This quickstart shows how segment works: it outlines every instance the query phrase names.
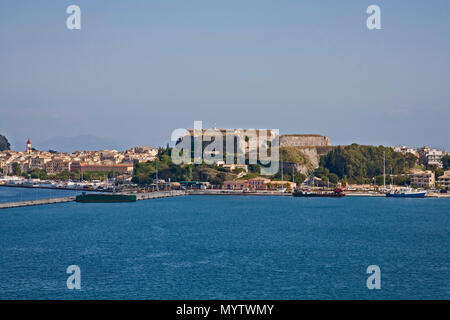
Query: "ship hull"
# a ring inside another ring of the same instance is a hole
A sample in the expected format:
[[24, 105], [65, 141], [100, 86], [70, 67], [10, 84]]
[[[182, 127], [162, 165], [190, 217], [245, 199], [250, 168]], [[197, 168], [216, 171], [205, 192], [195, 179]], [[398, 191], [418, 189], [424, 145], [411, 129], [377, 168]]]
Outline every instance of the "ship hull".
[[83, 194], [76, 197], [76, 202], [87, 203], [108, 203], [129, 202], [136, 202], [136, 195], [114, 194]]
[[426, 192], [420, 192], [416, 193], [402, 193], [396, 194], [388, 193], [387, 192], [386, 197], [399, 198], [424, 198], [426, 194]]

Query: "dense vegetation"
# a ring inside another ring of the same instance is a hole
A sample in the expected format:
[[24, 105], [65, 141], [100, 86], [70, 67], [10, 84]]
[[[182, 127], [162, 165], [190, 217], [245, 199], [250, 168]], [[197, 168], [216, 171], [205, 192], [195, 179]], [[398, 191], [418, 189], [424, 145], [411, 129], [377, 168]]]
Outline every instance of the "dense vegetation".
[[165, 148], [160, 148], [156, 160], [136, 164], [132, 181], [142, 185], [151, 184], [156, 177], [156, 173], [158, 168], [158, 178], [161, 179], [175, 181], [208, 181], [213, 184], [221, 184], [228, 179], [232, 179], [236, 177], [236, 173], [229, 173], [220, 168], [215, 165], [208, 165], [204, 164], [194, 165], [177, 165], [172, 163], [170, 155], [171, 153], [171, 148], [167, 147]]
[[[382, 183], [384, 151], [386, 155], [386, 175], [391, 174], [396, 175], [399, 180], [402, 175], [408, 173], [409, 169], [415, 167], [417, 159], [414, 155], [408, 154], [405, 156], [398, 152], [394, 152], [392, 148], [380, 146], [379, 147], [371, 146], [365, 146], [354, 144], [344, 147], [338, 147], [320, 159], [320, 166], [315, 172], [317, 176], [334, 183], [337, 179], [351, 183], [373, 183], [374, 179], [376, 183]], [[402, 180], [400, 184], [407, 183]]]
[[450, 155], [447, 155], [443, 157], [442, 158], [441, 160], [443, 165], [443, 170], [450, 170]]
[[5, 136], [1, 135], [0, 136], [0, 151], [9, 150], [10, 150], [10, 144]]
[[279, 149], [281, 150], [280, 160], [281, 160], [286, 163], [293, 163], [297, 164], [306, 165], [310, 164], [308, 158], [303, 155], [297, 148], [293, 147], [283, 147]]
[[22, 176], [26, 178], [38, 179], [45, 180], [59, 180], [64, 181], [71, 180], [75, 181], [86, 180], [86, 181], [99, 180], [103, 181], [107, 178], [112, 178], [118, 174], [112, 171], [108, 172], [104, 172], [96, 171], [85, 172], [81, 175], [79, 171], [73, 172], [69, 172], [65, 171], [54, 174], [48, 174], [45, 169], [38, 169], [38, 168], [23, 172], [22, 172], [18, 163], [13, 163], [12, 167], [14, 175]]
[[[176, 165], [172, 163], [170, 155], [171, 153], [171, 148], [167, 147], [165, 148], [160, 148], [156, 161], [151, 161], [136, 164], [132, 182], [143, 185], [151, 184], [156, 177], [156, 167], [158, 167], [158, 178], [168, 181], [170, 177], [171, 182], [180, 181], [207, 181], [214, 185], [222, 185], [224, 181], [236, 179], [243, 169], [237, 169], [230, 173], [225, 169], [217, 165], [197, 164], [192, 164]], [[305, 164], [308, 160], [299, 153], [294, 150], [282, 150], [283, 154], [283, 162], [287, 157], [289, 163], [298, 163]], [[257, 164], [250, 164], [248, 167], [248, 173], [239, 179], [248, 179], [260, 176], [261, 165]], [[306, 177], [302, 174], [294, 174], [293, 178], [291, 173], [286, 173], [283, 177], [285, 181], [294, 181], [298, 183], [303, 182]], [[281, 174], [279, 171], [275, 176], [268, 177], [274, 179], [281, 180]]]

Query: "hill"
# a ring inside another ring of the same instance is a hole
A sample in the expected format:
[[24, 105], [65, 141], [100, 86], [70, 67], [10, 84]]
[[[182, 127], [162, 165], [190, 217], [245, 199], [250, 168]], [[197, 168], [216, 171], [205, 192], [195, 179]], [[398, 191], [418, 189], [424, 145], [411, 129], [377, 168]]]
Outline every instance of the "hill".
[[336, 148], [325, 156], [321, 157], [320, 162], [320, 167], [316, 170], [316, 174], [323, 175], [331, 174], [335, 175], [342, 180], [347, 180], [352, 183], [371, 183], [373, 178], [377, 177], [383, 174], [384, 152], [386, 156], [386, 172], [388, 175], [391, 171], [393, 175], [408, 173], [412, 167], [413, 169], [417, 162], [417, 158], [411, 154], [403, 155], [398, 152], [394, 152], [392, 148], [380, 146], [366, 146], [355, 144]]
[[10, 150], [10, 144], [5, 136], [1, 135], [0, 136], [0, 151], [9, 150]]

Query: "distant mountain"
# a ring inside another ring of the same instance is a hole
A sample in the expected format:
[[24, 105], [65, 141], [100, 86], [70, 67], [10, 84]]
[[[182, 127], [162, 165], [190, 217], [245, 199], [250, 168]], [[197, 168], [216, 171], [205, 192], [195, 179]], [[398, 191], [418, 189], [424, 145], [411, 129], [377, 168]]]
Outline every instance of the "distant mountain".
[[10, 150], [10, 143], [9, 143], [7, 138], [5, 136], [1, 135], [0, 136], [0, 151], [6, 150]]
[[60, 152], [70, 152], [84, 150], [94, 150], [111, 149], [122, 150], [124, 149], [124, 145], [118, 141], [112, 140], [114, 139], [103, 138], [91, 135], [78, 135], [80, 136], [68, 137], [54, 137], [36, 145], [36, 149], [41, 150], [54, 150]]

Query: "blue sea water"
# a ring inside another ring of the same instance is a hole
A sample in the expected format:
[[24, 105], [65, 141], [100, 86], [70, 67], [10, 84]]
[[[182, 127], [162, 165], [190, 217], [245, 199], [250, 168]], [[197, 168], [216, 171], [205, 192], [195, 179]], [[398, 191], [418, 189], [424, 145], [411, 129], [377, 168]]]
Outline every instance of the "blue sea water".
[[[150, 200], [133, 203], [97, 204], [68, 203], [0, 210], [0, 299], [450, 299], [450, 199], [326, 198], [316, 198], [228, 196], [186, 196], [181, 197]], [[381, 269], [381, 290], [368, 290], [366, 286], [366, 270], [369, 265], [378, 265]], [[68, 290], [66, 268], [70, 265], [78, 265], [81, 270], [81, 290]]]
[[27, 188], [23, 188], [9, 187], [0, 186], [0, 203], [4, 203], [18, 201], [27, 201], [32, 200], [52, 198], [72, 196], [80, 194], [80, 191], [65, 190], [51, 189]]

